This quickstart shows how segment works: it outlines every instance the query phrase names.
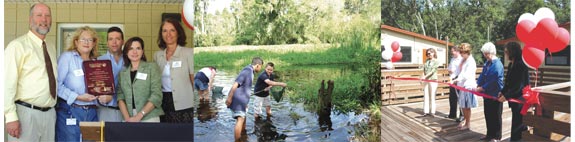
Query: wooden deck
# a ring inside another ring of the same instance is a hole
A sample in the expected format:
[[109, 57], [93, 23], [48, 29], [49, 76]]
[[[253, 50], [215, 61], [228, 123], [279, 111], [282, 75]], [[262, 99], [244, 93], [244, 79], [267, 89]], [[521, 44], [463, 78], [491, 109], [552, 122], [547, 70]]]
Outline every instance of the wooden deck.
[[[422, 141], [426, 142], [431, 141], [479, 141], [480, 138], [486, 134], [486, 128], [483, 110], [483, 100], [479, 97], [479, 107], [472, 109], [471, 130], [461, 131], [457, 130], [457, 125], [458, 123], [451, 119], [444, 118], [449, 112], [449, 103], [448, 99], [436, 100], [437, 106], [436, 116], [432, 118], [430, 117], [421, 117], [423, 114], [423, 102], [384, 106], [382, 108], [382, 130], [381, 141]], [[507, 103], [504, 102], [502, 120], [503, 120], [502, 135], [502, 140], [508, 140], [510, 136], [511, 122], [511, 111]]]

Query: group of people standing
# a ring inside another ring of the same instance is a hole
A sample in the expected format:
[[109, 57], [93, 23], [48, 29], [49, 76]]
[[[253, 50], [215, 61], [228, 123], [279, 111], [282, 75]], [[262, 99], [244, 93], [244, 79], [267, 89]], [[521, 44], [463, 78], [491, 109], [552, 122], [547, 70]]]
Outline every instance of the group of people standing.
[[[81, 141], [79, 121], [137, 122], [193, 123], [194, 111], [194, 88], [198, 90], [200, 101], [209, 101], [216, 71], [216, 67], [206, 67], [199, 70], [198, 74], [194, 74], [194, 66], [193, 49], [185, 47], [186, 43], [186, 35], [180, 22], [170, 18], [163, 20], [158, 33], [157, 45], [160, 50], [153, 54], [154, 62], [148, 62], [144, 53], [145, 45], [144, 40], [139, 37], [132, 37], [125, 41], [123, 31], [117, 27], [110, 27], [107, 32], [107, 53], [100, 56], [98, 52], [98, 44], [100, 40], [95, 30], [87, 26], [78, 28], [73, 34], [70, 45], [56, 60], [56, 48], [48, 48], [45, 39], [51, 27], [51, 12], [50, 7], [42, 3], [36, 3], [30, 7], [29, 21], [30, 27], [28, 33], [10, 42], [5, 49], [5, 97], [4, 101], [5, 109], [5, 125], [8, 141]], [[254, 74], [260, 71], [263, 66], [263, 60], [259, 58], [254, 58], [251, 65], [245, 67], [237, 78], [225, 104], [234, 112], [234, 118], [238, 120], [235, 127], [236, 141], [245, 127], [245, 120]], [[83, 61], [110, 60], [115, 86], [115, 94], [97, 95], [88, 93], [84, 79]], [[272, 81], [273, 77], [274, 64], [270, 62], [265, 65], [265, 72], [259, 76], [255, 86], [257, 94], [255, 106], [257, 117], [262, 114], [261, 107], [266, 107], [267, 116], [271, 116], [269, 93], [271, 86], [286, 86], [285, 83]]]
[[[140, 122], [193, 123], [194, 105], [193, 85], [194, 81], [193, 48], [186, 48], [185, 33], [180, 23], [172, 19], [167, 19], [163, 21], [158, 33], [158, 46], [161, 50], [156, 52], [153, 57], [155, 62], [148, 62], [144, 52], [144, 40], [139, 37], [132, 37], [124, 42], [124, 33], [119, 27], [110, 27], [107, 32], [107, 42], [108, 50], [106, 54], [99, 56], [97, 51], [99, 39], [95, 30], [87, 26], [78, 28], [73, 34], [70, 45], [59, 57], [56, 64], [56, 53], [55, 48], [48, 48], [45, 39], [51, 27], [51, 10], [46, 4], [36, 3], [30, 9], [30, 29], [28, 33], [10, 42], [5, 49], [5, 74], [6, 78], [5, 91], [5, 105], [6, 131], [8, 135], [8, 141], [80, 141], [79, 121]], [[115, 94], [97, 95], [87, 93], [82, 62], [93, 60], [111, 60], [115, 86]]]
[[[226, 101], [226, 105], [232, 112], [232, 117], [237, 120], [234, 129], [234, 140], [239, 142], [241, 135], [246, 133], [245, 127], [246, 125], [246, 118], [248, 110], [248, 106], [252, 92], [251, 91], [254, 75], [262, 70], [262, 68], [264, 61], [259, 57], [253, 57], [251, 64], [244, 67], [236, 78], [228, 95]], [[271, 87], [275, 86], [279, 86], [286, 87], [287, 83], [273, 81], [273, 77], [274, 65], [271, 61], [265, 65], [265, 71], [259, 75], [255, 85], [254, 92], [255, 97], [254, 108], [254, 115], [257, 120], [261, 117], [262, 113], [261, 107], [265, 107], [268, 119], [271, 117], [270, 92]]]
[[[496, 55], [496, 48], [493, 43], [489, 42], [482, 46], [481, 51], [486, 60], [481, 73], [477, 79], [475, 73], [477, 68], [475, 60], [471, 55], [471, 45], [467, 43], [462, 43], [451, 49], [452, 57], [448, 67], [451, 83], [458, 86], [490, 96], [483, 99], [484, 111], [484, 116], [486, 121], [487, 133], [481, 140], [486, 141], [500, 141], [502, 136], [502, 116], [503, 102], [512, 99], [523, 100], [521, 91], [525, 86], [529, 84], [529, 76], [528, 69], [522, 60], [521, 44], [514, 42], [510, 42], [504, 45], [504, 50], [505, 56], [509, 62], [507, 74], [504, 77], [504, 69], [502, 61]], [[460, 90], [450, 87], [450, 97], [449, 95], [450, 109], [449, 114], [447, 118], [455, 119], [459, 123], [458, 130], [469, 130], [470, 126], [471, 112], [471, 108], [478, 107], [477, 96], [469, 91]], [[522, 116], [520, 113], [523, 104], [512, 102], [508, 102], [512, 112], [511, 141], [520, 141], [522, 132], [527, 130], [527, 126], [522, 124]], [[434, 116], [436, 107], [435, 102], [437, 83], [433, 82], [425, 82], [424, 91], [424, 116]], [[428, 60], [424, 63], [422, 79], [431, 80], [437, 80], [437, 69], [439, 65], [435, 49], [431, 48], [427, 50]], [[460, 114], [460, 118], [457, 117], [457, 110], [460, 110]]]

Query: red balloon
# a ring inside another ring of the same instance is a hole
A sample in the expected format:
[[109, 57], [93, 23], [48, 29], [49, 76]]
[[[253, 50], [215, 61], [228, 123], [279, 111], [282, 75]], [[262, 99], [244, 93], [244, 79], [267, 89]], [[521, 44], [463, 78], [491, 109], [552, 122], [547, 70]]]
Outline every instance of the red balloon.
[[537, 70], [542, 63], [544, 59], [545, 55], [545, 51], [533, 46], [533, 45], [526, 44], [522, 52], [522, 58], [525, 64], [530, 68], [535, 69]]
[[531, 37], [533, 37], [531, 34], [534, 29], [537, 26], [531, 21], [527, 20], [523, 20], [517, 24], [516, 27], [516, 34], [520, 41], [521, 41], [524, 43], [530, 43], [534, 42], [531, 40], [536, 39]]
[[554, 53], [558, 52], [566, 48], [567, 44], [569, 44], [570, 38], [570, 34], [566, 29], [562, 28], [558, 28], [557, 33], [557, 34], [551, 42], [550, 42], [548, 47], [549, 51], [549, 52]]
[[392, 50], [393, 52], [397, 52], [399, 48], [399, 43], [396, 41], [392, 42], [392, 46], [391, 44]]
[[532, 35], [534, 35], [537, 41], [534, 45], [535, 46], [540, 49], [543, 50], [549, 46], [549, 42], [552, 42], [557, 34], [558, 26], [556, 22], [552, 19], [548, 18], [543, 18], [545, 19], [540, 20], [534, 30]]
[[392, 62], [396, 62], [402, 59], [402, 53], [400, 52], [394, 52], [394, 53], [391, 59]]

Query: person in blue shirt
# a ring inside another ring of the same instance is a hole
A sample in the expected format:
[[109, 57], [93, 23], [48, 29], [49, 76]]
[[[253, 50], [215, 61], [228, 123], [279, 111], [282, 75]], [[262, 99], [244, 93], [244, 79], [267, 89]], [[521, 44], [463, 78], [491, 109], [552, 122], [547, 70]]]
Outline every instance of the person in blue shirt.
[[[99, 57], [98, 56], [98, 60], [110, 60], [112, 64], [112, 69], [114, 78], [114, 82], [116, 90], [118, 89], [118, 74], [123, 68], [124, 61], [122, 57], [122, 46], [124, 43], [124, 37], [123, 32], [120, 28], [116, 27], [110, 27], [107, 32], [107, 42], [108, 50], [106, 54]], [[117, 98], [116, 94], [111, 94], [109, 95], [102, 95], [98, 97], [99, 106], [98, 111], [99, 120], [103, 121], [112, 122], [122, 122], [122, 116], [119, 110], [117, 102]]]
[[231, 109], [233, 118], [237, 119], [236, 124], [234, 128], [234, 132], [235, 140], [238, 141], [241, 137], [242, 131], [246, 132], [245, 131], [245, 120], [247, 109], [247, 105], [249, 102], [253, 80], [254, 74], [259, 72], [262, 68], [263, 60], [258, 57], [254, 57], [251, 64], [244, 67], [236, 79], [229, 93], [226, 103], [227, 107]]
[[[494, 98], [499, 98], [498, 94], [499, 94], [503, 87], [503, 77], [504, 68], [502, 63], [500, 59], [496, 57], [496, 52], [495, 45], [489, 41], [482, 46], [481, 50], [485, 58], [487, 59], [484, 65], [481, 73], [477, 80], [477, 87], [476, 91], [484, 93], [493, 97]], [[500, 141], [502, 134], [502, 108], [503, 104], [497, 100], [490, 98], [484, 98], [484, 112], [486, 123], [487, 130], [487, 134], [481, 140], [494, 141]]]
[[259, 118], [262, 113], [262, 108], [261, 110], [262, 105], [267, 108], [266, 109], [267, 117], [271, 117], [271, 113], [270, 96], [269, 98], [270, 93], [269, 90], [270, 90], [272, 86], [279, 86], [286, 87], [287, 85], [286, 83], [273, 81], [274, 64], [272, 62], [268, 62], [265, 67], [265, 71], [263, 72], [259, 75], [255, 85], [254, 93], [255, 97], [254, 106], [255, 118]]
[[97, 49], [97, 45], [98, 39], [95, 30], [87, 26], [76, 29], [73, 37], [71, 45], [66, 52], [62, 53], [58, 60], [57, 94], [58, 98], [57, 106], [56, 133], [56, 141], [81, 141], [79, 125], [79, 121], [98, 121], [96, 101], [98, 97], [87, 93], [86, 86], [84, 80], [84, 72], [82, 68], [83, 61], [93, 60], [98, 56]]

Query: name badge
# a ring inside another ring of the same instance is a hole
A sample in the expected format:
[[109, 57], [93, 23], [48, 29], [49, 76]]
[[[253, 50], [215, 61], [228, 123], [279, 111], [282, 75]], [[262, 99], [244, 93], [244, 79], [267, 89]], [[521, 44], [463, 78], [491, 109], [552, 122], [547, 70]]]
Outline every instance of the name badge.
[[66, 121], [66, 125], [76, 125], [77, 121], [76, 122], [76, 118], [67, 118]]
[[172, 63], [172, 68], [177, 68], [181, 67], [182, 63], [182, 61], [175, 61], [173, 62]]
[[145, 80], [147, 79], [147, 74], [138, 72], [136, 75], [136, 79]]
[[83, 76], [84, 74], [83, 70], [81, 69], [77, 69], [79, 70], [74, 70], [73, 72], [75, 76]]

